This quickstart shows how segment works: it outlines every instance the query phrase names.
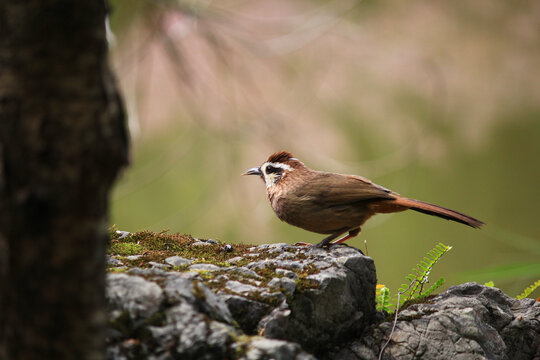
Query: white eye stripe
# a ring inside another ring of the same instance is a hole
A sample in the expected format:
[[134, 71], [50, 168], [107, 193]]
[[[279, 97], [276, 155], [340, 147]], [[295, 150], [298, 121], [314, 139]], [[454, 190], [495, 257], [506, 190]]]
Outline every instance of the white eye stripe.
[[[261, 170], [263, 173], [267, 189], [268, 188], [276, 184], [281, 177], [284, 171], [290, 171], [294, 170], [292, 167], [286, 164], [280, 163], [267, 162], [261, 166]], [[271, 171], [266, 171], [270, 167], [275, 168]], [[283, 170], [280, 172], [276, 172], [275, 169], [279, 169]]]
[[261, 167], [264, 171], [269, 166], [271, 166], [275, 168], [280, 168], [284, 170], [291, 170], [292, 168], [292, 167], [288, 165], [283, 163], [279, 163], [267, 162]]

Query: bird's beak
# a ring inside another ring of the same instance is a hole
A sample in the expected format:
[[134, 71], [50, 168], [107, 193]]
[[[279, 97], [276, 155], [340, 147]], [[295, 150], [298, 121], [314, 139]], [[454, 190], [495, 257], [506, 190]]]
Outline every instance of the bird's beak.
[[262, 172], [261, 172], [259, 167], [255, 167], [248, 170], [244, 173], [241, 175], [255, 175], [262, 176]]

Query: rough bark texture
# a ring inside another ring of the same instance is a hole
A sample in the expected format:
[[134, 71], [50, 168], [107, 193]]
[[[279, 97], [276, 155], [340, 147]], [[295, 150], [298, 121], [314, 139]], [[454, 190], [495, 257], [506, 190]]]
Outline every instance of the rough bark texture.
[[104, 353], [104, 329], [106, 318], [104, 307], [104, 255], [106, 240], [106, 214], [108, 193], [118, 171], [126, 162], [127, 142], [122, 108], [108, 64], [104, 24], [106, 10], [104, 1], [86, 0], [39, 0], [29, 1], [5, 0], [0, 3], [0, 271], [2, 290], [0, 297], [0, 359], [101, 359]]

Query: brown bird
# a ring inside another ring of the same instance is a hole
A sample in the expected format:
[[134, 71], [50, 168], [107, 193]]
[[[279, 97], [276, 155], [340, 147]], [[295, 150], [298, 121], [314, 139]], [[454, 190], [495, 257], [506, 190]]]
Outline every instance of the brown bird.
[[[342, 242], [358, 235], [363, 224], [372, 216], [379, 213], [390, 213], [403, 211], [408, 209], [454, 221], [476, 228], [483, 226], [483, 222], [462, 213], [436, 205], [403, 197], [396, 193], [359, 176], [316, 171], [309, 168], [287, 151], [281, 151], [271, 155], [266, 162], [247, 171], [242, 175], [258, 175], [266, 184], [267, 196], [274, 211], [280, 220], [312, 232], [330, 235], [315, 246], [322, 247]], [[332, 241], [347, 232], [347, 235], [333, 242]]]

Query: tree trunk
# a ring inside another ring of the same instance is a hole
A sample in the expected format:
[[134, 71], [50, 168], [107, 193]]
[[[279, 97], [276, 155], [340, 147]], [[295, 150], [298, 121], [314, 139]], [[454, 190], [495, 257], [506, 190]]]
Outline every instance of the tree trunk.
[[0, 0], [0, 317], [0, 359], [104, 359], [104, 327], [106, 320], [104, 293], [104, 264], [106, 240], [108, 193], [119, 170], [127, 161], [127, 141], [122, 106], [107, 60], [107, 48], [104, 25], [107, 4], [99, 0]]

